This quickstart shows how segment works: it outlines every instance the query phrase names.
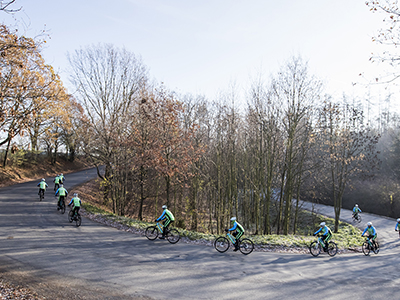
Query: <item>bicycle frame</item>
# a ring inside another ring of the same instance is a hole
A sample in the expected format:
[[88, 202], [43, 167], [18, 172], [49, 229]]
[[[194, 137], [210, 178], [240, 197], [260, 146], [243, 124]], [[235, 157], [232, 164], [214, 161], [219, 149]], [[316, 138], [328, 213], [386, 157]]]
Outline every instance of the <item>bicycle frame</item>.
[[227, 233], [226, 235], [228, 238], [232, 243], [233, 244], [235, 245], [236, 241], [236, 238], [228, 232]]
[[158, 228], [160, 231], [160, 233], [163, 233], [164, 229], [163, 231], [163, 227], [161, 223], [159, 222], [156, 223], [156, 224]]

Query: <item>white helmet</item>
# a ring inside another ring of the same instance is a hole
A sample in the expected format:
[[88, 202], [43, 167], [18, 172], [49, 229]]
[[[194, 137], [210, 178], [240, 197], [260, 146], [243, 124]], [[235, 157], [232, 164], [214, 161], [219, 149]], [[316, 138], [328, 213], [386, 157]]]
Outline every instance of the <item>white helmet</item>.
[[167, 205], [163, 205], [162, 208], [163, 209], [167, 209]]
[[397, 222], [400, 222], [400, 218], [399, 219], [398, 217]]
[[358, 207], [358, 204], [355, 204], [355, 207]]
[[372, 222], [368, 222], [367, 225], [368, 227], [372, 226]]
[[42, 181], [45, 181], [45, 178], [42, 178]]
[[326, 225], [326, 223], [325, 222], [321, 222], [320, 225], [320, 227], [322, 227]]
[[233, 221], [236, 221], [236, 217], [233, 217], [229, 220]]
[[60, 187], [63, 187], [63, 184], [60, 184]]
[[74, 197], [77, 197], [78, 195], [78, 193], [74, 193]]

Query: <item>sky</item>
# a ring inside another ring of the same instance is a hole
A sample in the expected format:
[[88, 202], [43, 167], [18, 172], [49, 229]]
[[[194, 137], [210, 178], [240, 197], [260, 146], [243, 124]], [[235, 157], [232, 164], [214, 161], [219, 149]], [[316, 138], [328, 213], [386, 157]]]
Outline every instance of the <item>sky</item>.
[[383, 25], [384, 15], [370, 12], [364, 0], [278, 0], [117, 0], [113, 1], [97, 0], [17, 0], [14, 7], [22, 7], [21, 11], [13, 15], [1, 14], [0, 21], [18, 28], [25, 35], [33, 37], [45, 30], [49, 37], [42, 53], [45, 60], [59, 72], [64, 83], [70, 93], [75, 92], [69, 81], [67, 53], [73, 54], [75, 50], [102, 43], [110, 43], [118, 47], [123, 47], [141, 58], [149, 69], [151, 77], [179, 93], [201, 94], [212, 100], [222, 93], [231, 89], [233, 85], [244, 95], [252, 79], [262, 74], [266, 81], [294, 56], [300, 56], [308, 62], [310, 73], [325, 81], [327, 92], [339, 98], [344, 92], [351, 96], [362, 97], [367, 94], [376, 99], [389, 92], [380, 85], [366, 84], [382, 71], [383, 66], [374, 65], [369, 60], [371, 53], [381, 50], [371, 39]]

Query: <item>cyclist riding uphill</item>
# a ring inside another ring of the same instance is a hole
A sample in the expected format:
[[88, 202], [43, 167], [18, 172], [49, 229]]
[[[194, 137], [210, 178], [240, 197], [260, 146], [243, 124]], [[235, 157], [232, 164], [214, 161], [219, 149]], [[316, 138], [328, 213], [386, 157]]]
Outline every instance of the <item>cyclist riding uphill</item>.
[[61, 175], [57, 175], [53, 180], [54, 184], [55, 184], [54, 188], [55, 192], [59, 187], [60, 183], [60, 178], [59, 176]]
[[355, 204], [354, 208], [353, 209], [353, 215], [356, 219], [358, 215], [358, 214], [362, 212], [360, 208], [359, 209], [358, 204]]
[[395, 228], [395, 231], [399, 231], [399, 238], [400, 236], [400, 218], [398, 218], [397, 221]]
[[62, 172], [58, 177], [59, 177], [60, 184], [63, 184], [65, 180], [65, 178]]
[[370, 241], [372, 240], [373, 245], [376, 246], [375, 242], [376, 236], [377, 238], [377, 233], [375, 228], [373, 227], [371, 222], [368, 222], [366, 227], [361, 236], [364, 236], [365, 233], [368, 232], [368, 241]]
[[322, 222], [321, 221], [319, 230], [318, 230], [312, 235], [316, 236], [318, 233], [322, 232], [322, 240], [324, 243], [324, 251], [328, 250], [327, 249], [328, 243], [332, 236], [332, 233], [330, 229], [326, 224], [325, 222]]
[[59, 210], [61, 207], [61, 200], [64, 200], [68, 194], [68, 191], [64, 188], [62, 184], [61, 184], [59, 188], [57, 190], [55, 194], [56, 197], [58, 194], [59, 198], [58, 201], [58, 205], [57, 209]]
[[41, 191], [43, 191], [43, 196], [44, 194], [44, 193], [47, 187], [48, 187], [47, 183], [46, 183], [44, 178], [42, 178], [42, 180], [36, 185], [39, 186], [39, 190], [38, 194], [40, 195]]
[[74, 193], [74, 197], [73, 197], [68, 205], [68, 206], [72, 206], [70, 205], [73, 204], [73, 214], [74, 216], [78, 215], [78, 213], [80, 209], [81, 205], [81, 201], [79, 197], [78, 199], [78, 193]]
[[240, 238], [244, 233], [244, 229], [241, 224], [240, 224], [236, 221], [236, 217], [233, 217], [230, 219], [233, 224], [231, 229], [225, 229], [226, 232], [232, 231], [236, 231], [232, 233], [232, 234], [235, 239], [235, 245], [234, 243], [235, 249], [232, 251], [238, 251], [239, 249], [239, 242]]
[[171, 223], [175, 221], [174, 214], [173, 216], [172, 212], [167, 209], [167, 205], [163, 205], [162, 208], [163, 208], [163, 212], [159, 218], [155, 220], [155, 222], [159, 222], [160, 221], [165, 220], [163, 224], [163, 229], [162, 236], [158, 238], [163, 239], [165, 239], [165, 234], [168, 229], [168, 227]]

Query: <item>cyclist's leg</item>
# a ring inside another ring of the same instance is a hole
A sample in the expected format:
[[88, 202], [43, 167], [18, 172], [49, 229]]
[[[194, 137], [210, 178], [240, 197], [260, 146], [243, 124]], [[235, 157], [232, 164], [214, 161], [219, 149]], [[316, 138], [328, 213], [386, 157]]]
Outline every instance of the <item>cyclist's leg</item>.
[[164, 237], [167, 230], [168, 230], [168, 226], [169, 226], [171, 222], [172, 221], [168, 218], [167, 217], [163, 224], [163, 229], [162, 236]]
[[245, 233], [241, 231], [237, 231], [235, 234], [236, 241], [235, 242], [235, 249], [238, 250], [240, 246], [239, 243], [240, 243], [240, 239], [243, 235]]

